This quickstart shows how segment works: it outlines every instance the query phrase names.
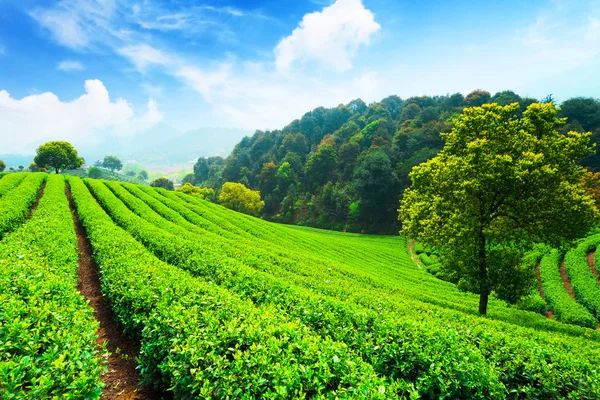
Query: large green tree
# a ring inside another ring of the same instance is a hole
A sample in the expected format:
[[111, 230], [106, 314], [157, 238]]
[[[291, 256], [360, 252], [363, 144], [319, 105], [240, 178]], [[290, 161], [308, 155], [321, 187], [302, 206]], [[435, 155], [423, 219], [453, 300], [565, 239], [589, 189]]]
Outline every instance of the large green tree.
[[123, 165], [120, 159], [115, 156], [109, 155], [110, 156], [105, 156], [102, 165], [105, 168], [109, 169], [114, 172], [115, 170], [120, 171], [123, 167]]
[[261, 200], [260, 192], [251, 190], [241, 183], [225, 182], [222, 187], [219, 197], [219, 202], [224, 206], [233, 210], [252, 215], [258, 215], [264, 205], [264, 201]]
[[37, 166], [41, 168], [53, 168], [57, 174], [62, 170], [79, 168], [84, 163], [84, 159], [79, 156], [77, 150], [69, 143], [65, 141], [50, 141], [38, 147], [34, 161]]
[[532, 243], [546, 243], [556, 246], [564, 245], [586, 234], [599, 216], [593, 201], [579, 185], [585, 170], [576, 163], [593, 150], [589, 144], [590, 133], [559, 133], [558, 129], [566, 121], [557, 117], [558, 109], [551, 103], [530, 105], [520, 118], [516, 115], [520, 105], [515, 103], [507, 106], [491, 104], [465, 109], [463, 114], [456, 119], [452, 131], [444, 136], [445, 146], [436, 157], [414, 168], [410, 175], [413, 184], [404, 194], [399, 211], [403, 234], [439, 249], [443, 256], [444, 266], [458, 275], [464, 287], [480, 295], [479, 313], [486, 314], [489, 294], [497, 287], [509, 285], [518, 288], [513, 279], [520, 256]]

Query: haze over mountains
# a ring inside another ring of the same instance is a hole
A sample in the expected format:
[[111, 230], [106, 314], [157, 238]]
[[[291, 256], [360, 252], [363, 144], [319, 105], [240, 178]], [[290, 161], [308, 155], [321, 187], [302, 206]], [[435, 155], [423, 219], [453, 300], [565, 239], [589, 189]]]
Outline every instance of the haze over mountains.
[[[105, 155], [115, 155], [124, 161], [134, 161], [146, 165], [167, 165], [193, 163], [198, 157], [227, 156], [238, 142], [245, 136], [253, 134], [247, 129], [204, 127], [184, 132], [179, 131], [165, 123], [159, 123], [146, 131], [138, 133], [132, 136], [121, 136], [112, 132], [106, 132], [105, 134], [71, 141], [90, 166], [97, 160], [102, 160]], [[28, 154], [0, 154], [0, 159], [4, 160], [9, 166], [27, 165], [33, 160], [34, 152]], [[41, 143], [32, 143], [28, 147], [34, 149]]]

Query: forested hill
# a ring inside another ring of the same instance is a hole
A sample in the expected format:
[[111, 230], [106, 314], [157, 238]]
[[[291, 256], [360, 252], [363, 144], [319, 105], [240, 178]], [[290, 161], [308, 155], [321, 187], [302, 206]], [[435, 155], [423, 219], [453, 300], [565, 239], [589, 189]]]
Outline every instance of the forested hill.
[[[195, 184], [218, 188], [225, 181], [240, 182], [251, 188], [259, 190], [264, 201], [263, 218], [277, 221], [352, 231], [390, 233], [397, 230], [397, 213], [398, 203], [404, 189], [411, 185], [408, 175], [412, 167], [434, 156], [444, 144], [439, 133], [451, 131], [453, 117], [462, 112], [463, 108], [494, 102], [504, 105], [516, 102], [520, 103], [522, 113], [530, 103], [553, 101], [550, 96], [543, 100], [523, 98], [511, 91], [499, 92], [492, 96], [489, 92], [478, 90], [464, 96], [460, 93], [443, 96], [428, 96], [412, 97], [404, 100], [394, 95], [369, 105], [358, 99], [334, 108], [317, 108], [279, 130], [269, 131], [258, 131], [251, 137], [245, 137], [225, 160], [219, 157], [200, 158], [195, 166]], [[594, 143], [600, 142], [600, 101], [589, 98], [572, 98], [561, 104], [561, 116], [569, 118], [562, 130], [592, 131]], [[591, 170], [600, 170], [600, 157], [594, 155], [586, 158], [584, 164]]]

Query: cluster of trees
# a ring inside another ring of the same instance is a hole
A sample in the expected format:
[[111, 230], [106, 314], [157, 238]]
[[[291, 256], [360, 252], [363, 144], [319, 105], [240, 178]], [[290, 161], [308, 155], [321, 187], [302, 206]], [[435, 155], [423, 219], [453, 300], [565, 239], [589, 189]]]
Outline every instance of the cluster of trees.
[[[293, 121], [281, 130], [258, 131], [251, 137], [245, 137], [226, 159], [218, 157], [200, 158], [194, 168], [193, 184], [218, 189], [226, 182], [238, 182], [253, 190], [259, 190], [265, 203], [262, 214], [265, 218], [281, 222], [352, 231], [394, 233], [400, 228], [396, 217], [399, 199], [411, 183], [409, 173], [413, 167], [434, 157], [443, 147], [442, 132], [450, 132], [455, 120], [465, 107], [472, 107], [494, 102], [500, 105], [520, 103], [515, 115], [521, 115], [529, 105], [538, 101], [532, 98], [523, 98], [511, 91], [499, 92], [493, 95], [483, 90], [477, 90], [465, 96], [459, 93], [445, 96], [422, 96], [405, 99], [393, 96], [369, 105], [358, 99], [334, 108], [318, 108]], [[592, 143], [600, 143], [600, 102], [587, 98], [573, 98], [562, 103], [561, 117], [568, 117], [568, 124], [559, 128], [562, 133], [569, 131], [592, 131]], [[600, 170], [600, 158], [593, 154], [583, 159], [582, 164], [593, 170]], [[552, 102], [550, 95], [543, 103]]]

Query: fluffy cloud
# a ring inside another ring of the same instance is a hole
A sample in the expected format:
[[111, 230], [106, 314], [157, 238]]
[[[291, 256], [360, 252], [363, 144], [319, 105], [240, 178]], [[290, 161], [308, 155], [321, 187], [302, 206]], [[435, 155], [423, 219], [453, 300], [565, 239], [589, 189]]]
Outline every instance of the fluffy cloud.
[[380, 29], [380, 25], [375, 21], [373, 13], [364, 7], [361, 0], [337, 0], [334, 4], [325, 8], [321, 11], [305, 15], [297, 28], [293, 31], [291, 35], [281, 40], [275, 49], [276, 63], [278, 69], [283, 70], [288, 69], [296, 60], [316, 60], [338, 71], [346, 71], [352, 68], [351, 59], [360, 45], [368, 44], [370, 37]]
[[57, 69], [65, 71], [83, 70], [84, 68], [83, 64], [80, 62], [76, 60], [63, 60], [57, 65]]
[[58, 140], [79, 141], [106, 129], [112, 129], [115, 133], [126, 135], [148, 128], [162, 120], [162, 115], [153, 101], [149, 100], [146, 113], [137, 117], [133, 108], [126, 100], [120, 98], [115, 101], [111, 101], [108, 91], [102, 82], [98, 80], [86, 80], [85, 85], [86, 93], [72, 101], [62, 101], [54, 94], [50, 92], [28, 96], [21, 99], [13, 99], [6, 90], [0, 91], [0, 132], [9, 133], [3, 144], [3, 151], [10, 152], [32, 152], [37, 145], [47, 140]]

